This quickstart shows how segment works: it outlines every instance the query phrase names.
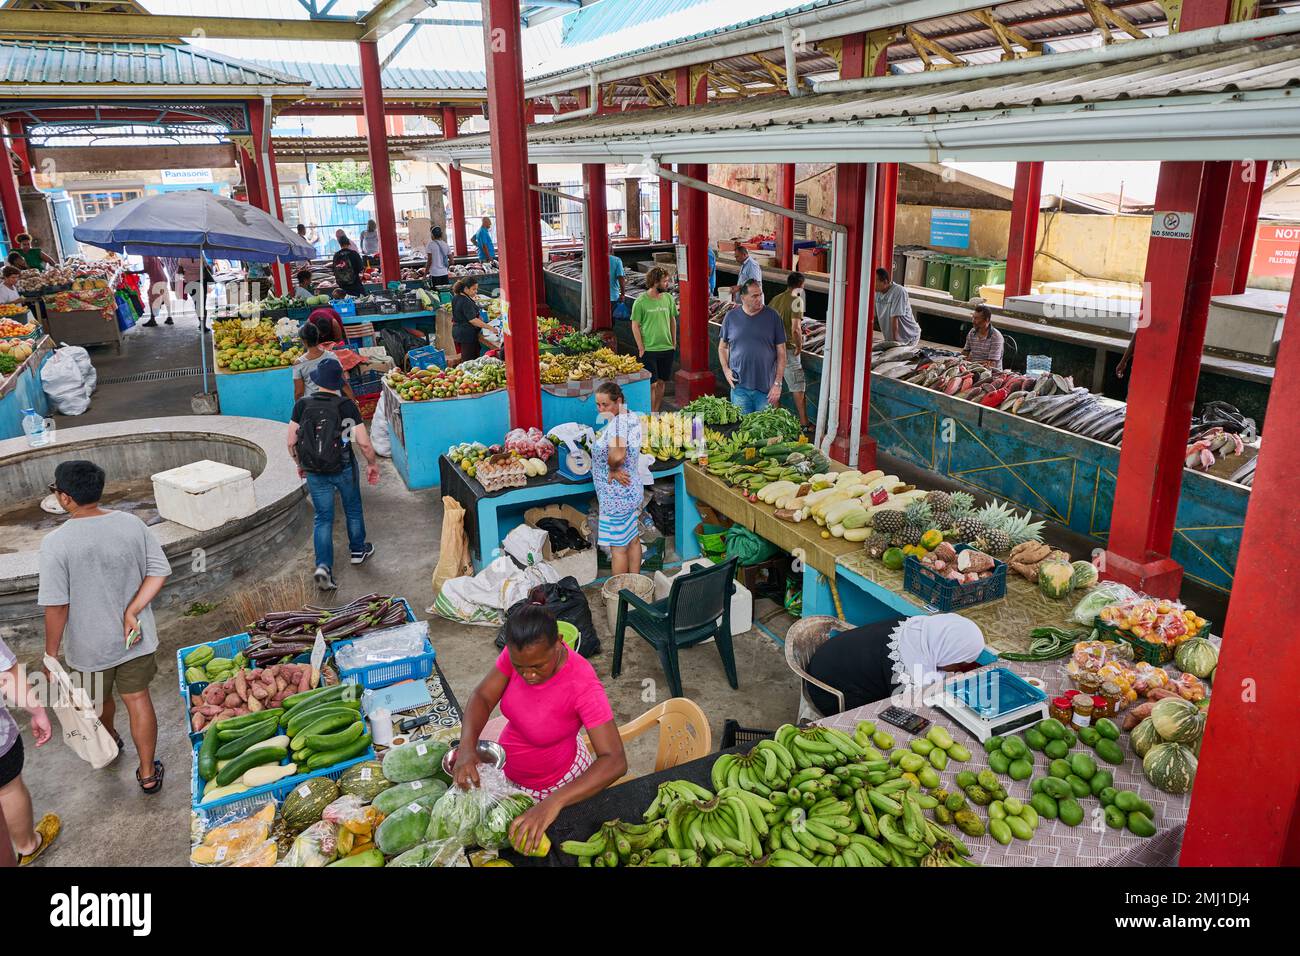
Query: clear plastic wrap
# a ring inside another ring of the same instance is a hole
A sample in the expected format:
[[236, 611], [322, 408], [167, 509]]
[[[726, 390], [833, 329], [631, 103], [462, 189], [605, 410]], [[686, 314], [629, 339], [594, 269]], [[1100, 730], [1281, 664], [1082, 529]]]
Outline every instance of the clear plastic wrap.
[[283, 867], [325, 867], [339, 856], [339, 829], [338, 825], [322, 819], [309, 827], [296, 837], [288, 854], [277, 865]]
[[470, 864], [465, 854], [463, 845], [454, 840], [427, 841], [395, 857], [386, 864], [389, 867], [468, 867]]
[[270, 837], [275, 814], [275, 804], [269, 803], [251, 815], [229, 814], [209, 820], [205, 830], [201, 826], [190, 856], [191, 863], [200, 866], [273, 866], [277, 857], [275, 843]]
[[478, 769], [480, 786], [466, 791], [454, 786], [434, 805], [425, 841], [453, 841], [462, 846], [476, 845], [489, 849], [498, 848], [508, 842], [510, 822], [533, 805], [534, 799], [521, 791], [495, 767], [481, 765]]
[[424, 654], [429, 634], [427, 621], [417, 621], [390, 628], [371, 632], [336, 650], [335, 657], [340, 667], [346, 670], [352, 670], [414, 657]]
[[1138, 593], [1127, 586], [1117, 582], [1103, 582], [1095, 587], [1079, 601], [1071, 615], [1073, 621], [1091, 627], [1103, 608], [1139, 597]]

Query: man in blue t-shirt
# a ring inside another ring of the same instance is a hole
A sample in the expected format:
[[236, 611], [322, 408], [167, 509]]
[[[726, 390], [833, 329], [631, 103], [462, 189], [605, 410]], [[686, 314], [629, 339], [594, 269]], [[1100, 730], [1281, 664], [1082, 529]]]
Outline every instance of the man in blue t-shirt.
[[720, 363], [731, 389], [731, 401], [746, 414], [779, 404], [786, 358], [784, 325], [779, 315], [772, 309], [764, 305], [761, 283], [750, 279], [741, 289], [741, 305], [730, 310], [724, 318], [718, 349]]
[[478, 258], [480, 262], [488, 262], [496, 258], [494, 244], [490, 233], [491, 221], [490, 217], [483, 217], [481, 227], [471, 238], [478, 251]]
[[716, 253], [711, 243], [707, 249], [707, 256], [709, 272], [709, 292], [711, 296], [716, 294]]
[[625, 267], [621, 259], [611, 253], [609, 257], [610, 299], [612, 305], [617, 305], [626, 295], [626, 288]]

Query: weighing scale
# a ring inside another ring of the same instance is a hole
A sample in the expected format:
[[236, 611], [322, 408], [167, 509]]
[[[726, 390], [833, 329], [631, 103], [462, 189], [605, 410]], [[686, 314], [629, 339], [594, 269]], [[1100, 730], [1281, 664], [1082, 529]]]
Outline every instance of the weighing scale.
[[946, 714], [982, 743], [991, 737], [1012, 733], [1047, 717], [1047, 694], [1006, 667], [991, 667], [945, 683], [937, 695], [926, 703]]
[[573, 440], [569, 439], [564, 441], [567, 450], [560, 455], [558, 470], [559, 475], [566, 480], [577, 482], [584, 481], [592, 472], [592, 463], [590, 454], [575, 444]]

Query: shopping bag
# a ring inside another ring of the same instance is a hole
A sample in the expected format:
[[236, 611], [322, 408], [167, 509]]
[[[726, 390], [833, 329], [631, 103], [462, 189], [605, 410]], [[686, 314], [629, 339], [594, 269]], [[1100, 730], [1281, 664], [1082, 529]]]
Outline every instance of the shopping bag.
[[619, 321], [631, 320], [632, 306], [628, 301], [620, 299], [614, 306], [612, 310], [612, 319]]
[[43, 661], [51, 676], [54, 704], [53, 708], [62, 727], [64, 741], [80, 757], [96, 769], [106, 766], [117, 757], [119, 749], [113, 737], [96, 714], [94, 703], [85, 689], [76, 686], [57, 659], [46, 654]]
[[435, 596], [441, 593], [444, 585], [448, 580], [473, 575], [474, 571], [471, 559], [468, 539], [464, 529], [464, 508], [453, 496], [443, 496], [444, 510], [438, 563], [432, 575], [432, 586]]

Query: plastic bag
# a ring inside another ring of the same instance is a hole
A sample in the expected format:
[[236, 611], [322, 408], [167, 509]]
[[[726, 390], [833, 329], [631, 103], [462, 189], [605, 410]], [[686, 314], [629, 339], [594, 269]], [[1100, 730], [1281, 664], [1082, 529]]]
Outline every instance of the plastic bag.
[[725, 534], [727, 559], [738, 558], [740, 566], [748, 566], [761, 563], [773, 557], [779, 550], [776, 546], [741, 525], [735, 524]]
[[523, 566], [530, 566], [542, 563], [545, 559], [545, 547], [550, 537], [544, 530], [523, 525], [519, 525], [512, 529], [503, 540], [502, 546], [505, 551]]
[[391, 435], [391, 429], [389, 425], [386, 410], [386, 396], [381, 392], [373, 414], [371, 423], [368, 431], [372, 446], [376, 454], [382, 457], [392, 458]]
[[508, 842], [510, 822], [535, 804], [534, 799], [521, 791], [496, 767], [481, 765], [478, 769], [480, 786], [466, 791], [454, 786], [434, 805], [425, 841], [449, 841], [464, 846], [477, 845], [487, 849], [499, 848]]
[[275, 841], [270, 839], [275, 812], [275, 803], [267, 803], [254, 814], [242, 817], [233, 815], [215, 818], [199, 835], [198, 841], [192, 848], [190, 859], [192, 864], [203, 866], [273, 866], [276, 859]]
[[338, 825], [322, 819], [309, 827], [296, 837], [288, 854], [277, 865], [283, 867], [325, 867], [339, 856]]
[[325, 808], [322, 814], [322, 820], [338, 825], [355, 836], [363, 838], [367, 842], [371, 841], [374, 830], [383, 819], [383, 814], [357, 794], [345, 794]]
[[1117, 582], [1103, 582], [1095, 587], [1079, 601], [1071, 615], [1071, 621], [1088, 626], [1092, 626], [1098, 614], [1105, 607], [1135, 598], [1139, 595], [1127, 586]]
[[83, 374], [74, 356], [69, 355], [66, 347], [55, 350], [41, 368], [42, 387], [50, 403], [58, 413], [71, 416], [82, 414], [88, 409], [90, 402]]
[[60, 347], [59, 352], [66, 353], [74, 359], [82, 375], [87, 399], [90, 399], [97, 387], [97, 373], [93, 365], [88, 352], [85, 348], [78, 346], [65, 346]]
[[386, 864], [390, 867], [466, 867], [470, 865], [465, 855], [463, 846], [455, 841], [429, 841], [421, 844], [395, 857]]
[[429, 635], [427, 621], [417, 621], [369, 633], [335, 650], [335, 659], [340, 667], [349, 670], [415, 657], [425, 653]]

